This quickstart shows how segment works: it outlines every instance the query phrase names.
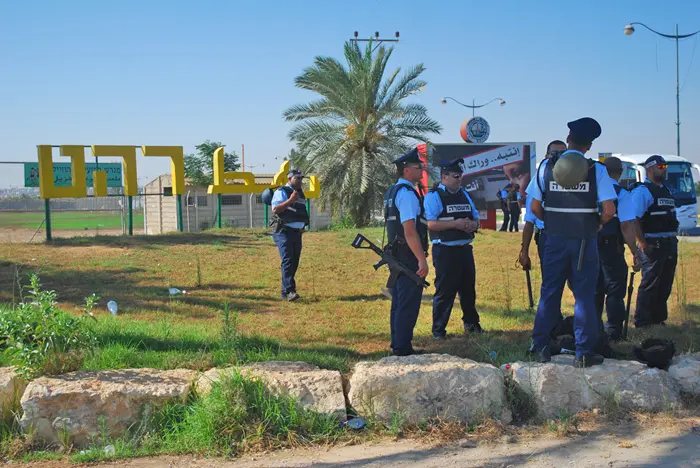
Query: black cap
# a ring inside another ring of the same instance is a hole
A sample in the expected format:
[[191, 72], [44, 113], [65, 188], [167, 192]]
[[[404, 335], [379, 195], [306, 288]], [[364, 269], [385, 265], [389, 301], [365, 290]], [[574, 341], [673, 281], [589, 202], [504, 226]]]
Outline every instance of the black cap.
[[444, 161], [440, 163], [440, 169], [445, 172], [450, 172], [463, 173], [464, 169], [463, 165], [465, 160], [461, 157], [456, 159]]
[[585, 117], [571, 122], [570, 121], [567, 125], [570, 130], [570, 134], [582, 140], [591, 141], [591, 142], [600, 136], [602, 132], [602, 129], [597, 121], [589, 117]]
[[648, 168], [659, 165], [664, 165], [668, 163], [666, 161], [662, 156], [658, 155], [651, 155], [645, 162], [643, 167]]
[[301, 171], [297, 169], [290, 169], [288, 173], [288, 178], [295, 177], [304, 177], [302, 171]]
[[420, 155], [419, 154], [417, 148], [413, 148], [412, 150], [393, 161], [393, 165], [394, 164], [402, 166], [412, 163], [421, 163]]

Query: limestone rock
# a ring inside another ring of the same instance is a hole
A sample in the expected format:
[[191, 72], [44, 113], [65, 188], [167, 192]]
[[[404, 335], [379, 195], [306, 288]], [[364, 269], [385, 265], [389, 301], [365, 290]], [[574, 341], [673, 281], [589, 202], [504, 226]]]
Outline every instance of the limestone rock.
[[27, 381], [19, 377], [16, 373], [16, 367], [2, 367], [0, 370], [0, 406], [3, 418], [4, 417], [10, 416], [14, 408], [18, 405], [23, 394], [27, 386]]
[[94, 440], [99, 441], [104, 433], [113, 438], [121, 437], [133, 423], [138, 423], [146, 412], [170, 402], [185, 402], [196, 376], [196, 371], [186, 370], [129, 369], [91, 372], [75, 372], [59, 376], [43, 377], [30, 382], [21, 400], [24, 414], [20, 422], [24, 431], [35, 430], [37, 437], [47, 443], [58, 444], [68, 441], [77, 447], [86, 446]]
[[415, 424], [421, 421], [437, 417], [468, 422], [487, 414], [508, 424], [513, 416], [507, 408], [503, 375], [499, 370], [491, 365], [447, 355], [429, 354], [402, 357], [387, 357], [375, 362], [361, 362], [356, 364], [349, 382], [349, 399], [352, 406], [362, 414], [369, 416], [373, 415], [387, 422], [397, 413], [407, 422]]
[[681, 355], [674, 358], [671, 365], [668, 370], [670, 376], [674, 379], [681, 389], [681, 391], [692, 395], [700, 396], [700, 353], [689, 354]]
[[[267, 387], [274, 395], [283, 396], [289, 396], [295, 398], [303, 408], [324, 414], [331, 414], [344, 422], [347, 418], [345, 400], [340, 372], [322, 369], [316, 366], [302, 362], [292, 362], [273, 361], [249, 364], [239, 368], [240, 373], [249, 378], [258, 378], [264, 381]], [[206, 395], [211, 389], [212, 383], [220, 381], [222, 376], [229, 375], [234, 372], [234, 368], [219, 369], [215, 368], [203, 374], [197, 381], [197, 390], [200, 395]]]
[[532, 397], [537, 406], [539, 416], [545, 418], [555, 417], [562, 412], [573, 414], [586, 409], [603, 408], [613, 405], [636, 410], [655, 411], [672, 407], [680, 403], [680, 392], [678, 386], [666, 371], [648, 367], [640, 362], [606, 359], [603, 364], [584, 369], [580, 369], [572, 367], [573, 357], [560, 355], [552, 357], [552, 362], [544, 364], [529, 362], [517, 362], [510, 365], [510, 372], [513, 380], [524, 392]]

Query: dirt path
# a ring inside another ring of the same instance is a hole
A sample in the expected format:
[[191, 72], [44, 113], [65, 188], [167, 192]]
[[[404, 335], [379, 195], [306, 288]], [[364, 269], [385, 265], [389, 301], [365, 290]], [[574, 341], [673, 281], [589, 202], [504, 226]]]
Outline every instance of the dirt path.
[[[361, 466], [382, 467], [444, 467], [448, 466], [471, 467], [509, 467], [524, 466], [536, 468], [553, 467], [700, 467], [700, 434], [687, 429], [645, 429], [617, 428], [590, 432], [585, 435], [561, 438], [549, 435], [515, 443], [480, 443], [474, 448], [462, 448], [457, 444], [436, 448], [411, 440], [394, 441], [386, 440], [377, 443], [342, 447], [287, 450], [268, 454], [247, 456], [236, 460], [207, 459], [192, 457], [164, 457], [123, 460], [117, 462], [97, 465], [104, 468], [126, 467], [131, 468], [204, 468], [303, 467], [357, 467]], [[54, 462], [31, 464], [38, 468], [52, 468], [68, 465]]]

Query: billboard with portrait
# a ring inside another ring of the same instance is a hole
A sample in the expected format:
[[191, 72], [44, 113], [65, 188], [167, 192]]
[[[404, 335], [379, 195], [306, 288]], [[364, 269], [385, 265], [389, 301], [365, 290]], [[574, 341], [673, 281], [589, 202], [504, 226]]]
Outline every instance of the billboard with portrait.
[[506, 187], [516, 187], [525, 201], [525, 191], [530, 181], [531, 174], [535, 173], [536, 155], [534, 142], [506, 142], [504, 143], [488, 143], [476, 144], [468, 143], [446, 144], [432, 144], [429, 153], [429, 164], [430, 180], [435, 181], [440, 181], [440, 173], [439, 166], [441, 162], [462, 158], [464, 162], [464, 173], [462, 179], [462, 184], [469, 193], [478, 210], [500, 209], [500, 201], [497, 194]]

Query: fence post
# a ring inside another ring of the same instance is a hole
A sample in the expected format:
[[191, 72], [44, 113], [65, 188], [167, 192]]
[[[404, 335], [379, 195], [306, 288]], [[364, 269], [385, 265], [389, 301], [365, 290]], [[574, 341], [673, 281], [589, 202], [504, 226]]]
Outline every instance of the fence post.
[[46, 234], [46, 240], [51, 242], [52, 238], [51, 218], [50, 211], [50, 199], [46, 198], [48, 199], [45, 199], [45, 212]]
[[306, 199], [306, 207], [307, 213], [309, 217], [309, 221], [308, 228], [309, 232], [311, 229], [311, 210], [310, 205], [311, 207], [310, 200], [308, 199]]
[[128, 198], [128, 230], [129, 236], [133, 236], [133, 196], [129, 195]]
[[222, 222], [221, 218], [222, 214], [222, 194], [217, 194], [217, 226], [220, 230], [222, 226]]
[[181, 195], [179, 194], [175, 196], [177, 196], [177, 227], [179, 232], [183, 232], [183, 228], [182, 209], [182, 202]]

